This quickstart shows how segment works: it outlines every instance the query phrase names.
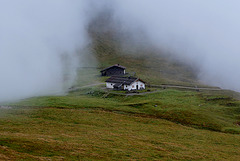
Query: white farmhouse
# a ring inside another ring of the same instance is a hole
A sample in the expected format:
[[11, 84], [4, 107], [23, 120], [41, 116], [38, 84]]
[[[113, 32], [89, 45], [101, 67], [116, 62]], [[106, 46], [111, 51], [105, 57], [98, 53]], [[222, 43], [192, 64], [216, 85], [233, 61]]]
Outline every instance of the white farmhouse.
[[124, 77], [112, 76], [112, 77], [106, 80], [106, 87], [110, 89], [125, 90], [138, 90], [145, 89], [145, 82], [138, 78], [132, 77]]

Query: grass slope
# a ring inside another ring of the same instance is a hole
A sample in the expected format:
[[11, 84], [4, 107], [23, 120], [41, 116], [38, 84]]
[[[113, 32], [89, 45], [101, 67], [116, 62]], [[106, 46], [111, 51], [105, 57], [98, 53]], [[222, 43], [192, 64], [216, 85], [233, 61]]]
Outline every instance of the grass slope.
[[91, 48], [94, 55], [98, 62], [98, 66], [101, 69], [105, 68], [114, 64], [120, 64], [127, 67], [127, 72], [131, 74], [136, 73], [136, 76], [140, 77], [147, 82], [153, 84], [160, 84], [164, 83], [171, 84], [196, 85], [201, 85], [198, 81], [193, 69], [193, 68], [188, 65], [186, 65], [175, 60], [175, 58], [171, 58], [161, 51], [153, 47], [147, 42], [147, 38], [143, 36], [141, 41], [137, 45], [131, 38], [131, 34], [124, 30], [122, 30], [121, 25], [113, 22], [111, 16], [108, 12], [104, 12], [96, 17], [89, 26], [89, 34], [92, 40]]
[[235, 135], [196, 129], [184, 126], [160, 119], [134, 116], [125, 114], [113, 113], [95, 109], [77, 108], [68, 109], [62, 108], [39, 108], [16, 108], [9, 110], [1, 110], [0, 129], [0, 160], [97, 160], [163, 160], [236, 160], [240, 157], [239, 153], [240, 139], [240, 135]]
[[174, 122], [193, 127], [207, 129], [217, 131], [235, 133], [240, 133], [239, 121], [240, 117], [239, 113], [240, 111], [240, 102], [231, 98], [231, 97], [219, 95], [210, 95], [198, 92], [189, 91], [167, 90], [161, 90], [152, 94], [140, 95], [125, 97], [126, 96], [112, 94], [98, 88], [84, 88], [71, 93], [67, 96], [47, 97], [39, 97], [25, 100], [16, 104], [15, 106], [36, 107], [52, 107], [68, 109], [77, 108], [88, 108], [99, 109], [109, 111], [114, 111], [127, 113], [137, 115], [166, 119]]
[[[202, 92], [164, 89], [151, 94], [131, 96], [126, 97], [122, 95], [112, 94], [100, 87], [93, 87], [80, 88], [64, 96], [50, 96], [30, 98], [9, 105], [12, 109], [0, 109], [0, 160], [235, 160], [240, 160], [240, 102], [232, 97], [238, 98], [240, 94], [229, 91], [214, 91]], [[126, 36], [126, 33], [117, 32], [113, 30], [105, 30], [107, 20], [99, 19], [89, 26], [89, 33], [92, 38], [93, 57], [99, 62], [98, 67], [103, 68], [116, 63], [126, 66], [129, 73], [134, 72], [144, 80], [151, 84], [172, 84], [192, 86], [204, 86], [199, 83], [191, 68], [168, 58], [157, 51], [142, 47], [133, 50], [129, 47], [124, 50], [119, 46], [119, 35]], [[99, 77], [99, 68], [79, 68], [79, 76], [73, 88], [103, 82], [105, 78]]]

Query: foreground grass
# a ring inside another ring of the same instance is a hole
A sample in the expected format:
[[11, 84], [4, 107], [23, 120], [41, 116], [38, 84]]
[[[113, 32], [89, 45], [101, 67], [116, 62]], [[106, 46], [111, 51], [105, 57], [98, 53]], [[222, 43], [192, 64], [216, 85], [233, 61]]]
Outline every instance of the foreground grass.
[[49, 159], [58, 160], [126, 160], [130, 159], [143, 160], [237, 160], [240, 158], [240, 137], [239, 132], [240, 108], [239, 101], [233, 99], [227, 96], [222, 95], [188, 91], [168, 90], [161, 90], [155, 93], [144, 95], [139, 95], [126, 97], [107, 93], [99, 88], [84, 88], [77, 91], [73, 92], [66, 96], [50, 96], [31, 98], [10, 105], [13, 109], [0, 109], [0, 160], [45, 160]]
[[163, 90], [156, 93], [126, 97], [112, 94], [107, 94], [103, 91], [89, 88], [85, 89], [81, 89], [80, 91], [74, 92], [67, 96], [51, 97], [39, 97], [25, 100], [16, 104], [17, 106], [38, 107], [48, 107], [67, 108], [71, 109], [76, 108], [76, 109], [83, 108], [99, 109], [108, 111], [112, 111], [137, 115], [166, 119], [174, 122], [193, 127], [207, 129], [217, 131], [232, 133], [240, 133], [239, 120], [240, 122], [240, 102], [227, 96], [219, 95], [208, 95], [203, 93], [187, 91], [169, 90]]
[[16, 108], [9, 110], [1, 110], [0, 129], [0, 160], [45, 160], [49, 159], [58, 160], [125, 160], [129, 159], [144, 160], [214, 160], [238, 160], [240, 157], [240, 136], [229, 134], [191, 128], [187, 127], [164, 120], [154, 118], [138, 117], [130, 115], [108, 112], [100, 110], [88, 109], [69, 109], [47, 108]]

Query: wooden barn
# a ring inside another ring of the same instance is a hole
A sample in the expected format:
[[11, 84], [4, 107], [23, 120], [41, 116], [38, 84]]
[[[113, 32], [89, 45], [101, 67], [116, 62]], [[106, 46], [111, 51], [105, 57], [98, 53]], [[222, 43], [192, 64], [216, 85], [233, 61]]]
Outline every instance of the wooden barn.
[[111, 66], [100, 71], [102, 76], [112, 76], [116, 75], [120, 76], [125, 74], [125, 69], [127, 68], [118, 64], [114, 64], [116, 65]]
[[138, 90], [145, 89], [145, 82], [142, 80], [138, 78], [132, 77], [124, 77], [116, 76], [112, 76], [112, 77], [106, 80], [106, 87], [110, 89], [123, 90], [130, 90], [128, 91], [134, 90]]

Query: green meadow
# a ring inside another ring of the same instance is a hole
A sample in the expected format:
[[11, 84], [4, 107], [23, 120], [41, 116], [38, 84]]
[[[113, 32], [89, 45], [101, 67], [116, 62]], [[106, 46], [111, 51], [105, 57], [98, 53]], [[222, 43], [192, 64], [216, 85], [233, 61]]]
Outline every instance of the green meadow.
[[[142, 78], [149, 85], [159, 85], [163, 84], [180, 85], [191, 87], [207, 87], [212, 88], [198, 80], [197, 70], [188, 65], [181, 63], [161, 52], [137, 45], [132, 45], [127, 41], [130, 45], [122, 48], [118, 35], [127, 37], [128, 33], [122, 33], [113, 29], [105, 23], [103, 16], [103, 21], [100, 19], [89, 26], [89, 34], [93, 43], [89, 46], [91, 52], [85, 52], [89, 62], [82, 63], [78, 71], [76, 80], [69, 92], [62, 96], [51, 96], [33, 97], [16, 102], [6, 103], [2, 106], [11, 107], [8, 109], [0, 108], [0, 160], [27, 160], [31, 161], [40, 160], [129, 160], [157, 160], [170, 161], [175, 160], [190, 161], [195, 160], [200, 161], [204, 160], [219, 161], [240, 161], [240, 93], [224, 90], [217, 91], [176, 89], [147, 88], [153, 93], [144, 93], [144, 91], [132, 96], [127, 95], [122, 91], [111, 91], [104, 89], [104, 85], [97, 85], [106, 81], [107, 77], [100, 77], [99, 70], [114, 64], [120, 64], [127, 67], [127, 74]], [[101, 32], [101, 27], [98, 23], [103, 24], [105, 30]]]
[[108, 93], [100, 87], [86, 88], [77, 90], [70, 93], [66, 96], [53, 96], [37, 97], [23, 100], [19, 102], [8, 104], [12, 109], [0, 109], [0, 160], [240, 160], [240, 128], [238, 122], [240, 118], [240, 102], [228, 96], [191, 91], [182, 91], [169, 89], [161, 90], [155, 93], [143, 95], [127, 96]]

